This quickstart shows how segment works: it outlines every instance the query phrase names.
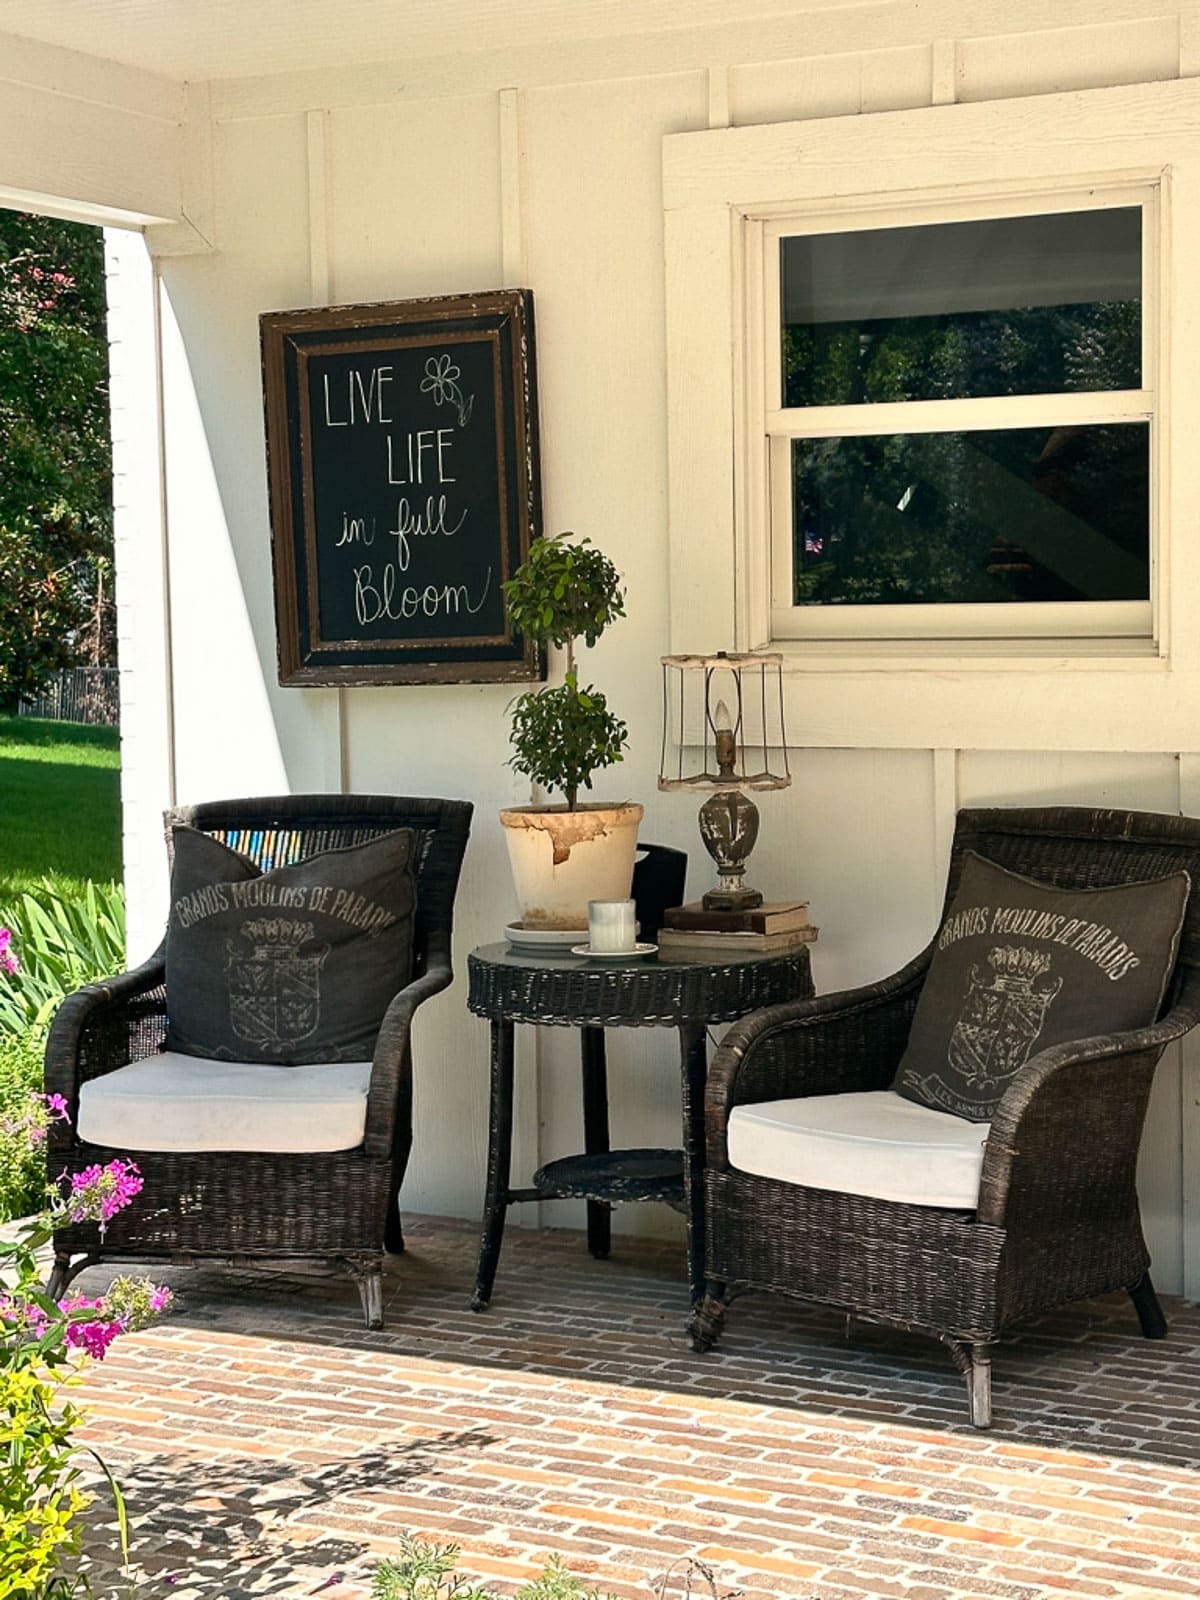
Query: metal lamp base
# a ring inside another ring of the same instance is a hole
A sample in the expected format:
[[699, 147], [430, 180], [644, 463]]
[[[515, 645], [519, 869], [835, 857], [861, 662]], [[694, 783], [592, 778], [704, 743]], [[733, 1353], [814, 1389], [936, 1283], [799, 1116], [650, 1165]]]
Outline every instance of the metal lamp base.
[[739, 889], [724, 889], [719, 887], [704, 894], [702, 898], [702, 905], [705, 910], [747, 910], [757, 908], [763, 904], [764, 898], [761, 892], [744, 886]]
[[714, 793], [700, 808], [699, 823], [701, 837], [718, 870], [718, 886], [703, 896], [702, 903], [705, 910], [737, 910], [752, 909], [764, 903], [762, 893], [745, 885], [745, 864], [757, 840], [759, 821], [758, 808], [748, 796], [735, 788]]

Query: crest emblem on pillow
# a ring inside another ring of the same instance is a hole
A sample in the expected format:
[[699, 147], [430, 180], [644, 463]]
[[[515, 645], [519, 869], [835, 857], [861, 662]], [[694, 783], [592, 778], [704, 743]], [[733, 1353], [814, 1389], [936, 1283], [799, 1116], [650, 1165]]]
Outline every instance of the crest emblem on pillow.
[[1062, 1043], [1146, 1026], [1157, 1015], [1174, 967], [1191, 882], [1186, 873], [1112, 886], [1063, 887], [1037, 882], [966, 850], [954, 895], [937, 936], [894, 1086], [899, 1095], [934, 1109], [979, 1122], [991, 1121], [1003, 1096], [1033, 1056]]
[[313, 945], [314, 924], [293, 918], [247, 920], [240, 930], [243, 943], [228, 938], [226, 963], [231, 1027], [237, 1036], [261, 1048], [285, 1050], [314, 1034], [319, 1024], [321, 1001], [320, 976], [329, 954], [328, 944]]
[[1000, 1089], [1033, 1052], [1043, 1028], [1047, 1012], [1062, 988], [1063, 978], [1048, 976], [1053, 957], [1026, 947], [994, 947], [987, 956], [990, 973], [976, 964], [971, 967], [967, 992], [948, 1044], [949, 1067], [985, 1094]]

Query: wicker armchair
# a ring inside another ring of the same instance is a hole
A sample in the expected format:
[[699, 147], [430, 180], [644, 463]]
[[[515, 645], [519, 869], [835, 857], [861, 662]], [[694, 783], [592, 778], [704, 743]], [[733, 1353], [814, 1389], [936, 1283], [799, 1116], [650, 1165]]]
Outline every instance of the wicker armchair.
[[1165, 1046], [1200, 1022], [1200, 821], [1170, 816], [1065, 808], [963, 811], [958, 817], [946, 899], [952, 899], [967, 849], [1032, 878], [1063, 887], [1096, 887], [1155, 878], [1186, 867], [1197, 887], [1192, 891], [1164, 1015], [1151, 1027], [1052, 1047], [1030, 1057], [1007, 1088], [987, 1132], [977, 1208], [962, 1211], [869, 1198], [751, 1175], [729, 1165], [726, 1128], [734, 1107], [783, 1099], [885, 1089], [892, 1083], [931, 956], [932, 945], [899, 973], [869, 987], [761, 1010], [730, 1030], [711, 1064], [707, 1092], [707, 1293], [693, 1317], [691, 1333], [698, 1352], [712, 1347], [732, 1294], [749, 1287], [774, 1290], [870, 1320], [923, 1331], [944, 1342], [966, 1379], [971, 1420], [978, 1428], [991, 1425], [990, 1348], [1012, 1321], [1082, 1298], [1124, 1288], [1131, 1296], [1146, 1338], [1163, 1338], [1167, 1327], [1150, 1279], [1135, 1184], [1138, 1150], [1154, 1070]]
[[145, 1183], [137, 1204], [118, 1214], [101, 1239], [94, 1224], [67, 1226], [55, 1235], [55, 1263], [47, 1292], [57, 1297], [81, 1268], [101, 1260], [222, 1261], [241, 1265], [272, 1262], [292, 1269], [334, 1265], [356, 1278], [368, 1327], [382, 1326], [382, 1252], [404, 1249], [397, 1200], [411, 1146], [412, 1068], [410, 1026], [418, 1004], [450, 985], [452, 909], [473, 807], [463, 801], [364, 795], [299, 795], [213, 802], [168, 812], [167, 827], [183, 823], [214, 835], [267, 868], [273, 863], [359, 843], [404, 826], [419, 836], [413, 859], [417, 890], [413, 978], [392, 1000], [380, 1029], [370, 1072], [364, 1138], [357, 1148], [323, 1153], [188, 1152], [134, 1151], [89, 1145], [74, 1134], [81, 1084], [162, 1050], [168, 1007], [162, 946], [141, 968], [79, 991], [64, 1002], [53, 1021], [46, 1052], [45, 1089], [66, 1097], [72, 1121], [55, 1123], [49, 1134], [48, 1168], [52, 1181], [96, 1163], [133, 1155]]

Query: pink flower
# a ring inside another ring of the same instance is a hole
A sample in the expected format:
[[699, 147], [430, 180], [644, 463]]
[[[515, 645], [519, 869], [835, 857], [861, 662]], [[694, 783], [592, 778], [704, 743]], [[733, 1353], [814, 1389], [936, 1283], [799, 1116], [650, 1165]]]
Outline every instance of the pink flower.
[[66, 1099], [60, 1094], [47, 1095], [31, 1091], [17, 1114], [0, 1124], [0, 1133], [11, 1136], [24, 1135], [31, 1144], [40, 1144], [45, 1140], [48, 1125], [51, 1120], [70, 1120]]
[[103, 1167], [96, 1164], [70, 1176], [71, 1192], [66, 1201], [68, 1214], [72, 1222], [97, 1221], [103, 1233], [108, 1221], [128, 1205], [144, 1186], [137, 1164], [115, 1159]]
[[84, 1350], [94, 1360], [103, 1360], [109, 1346], [124, 1329], [119, 1321], [74, 1321], [67, 1324], [66, 1339], [70, 1347]]
[[14, 974], [19, 970], [20, 962], [11, 948], [12, 934], [8, 928], [0, 927], [0, 971], [10, 975]]
[[34, 1338], [39, 1338], [45, 1332], [49, 1322], [48, 1316], [39, 1306], [16, 1301], [11, 1296], [5, 1295], [0, 1301], [0, 1321], [6, 1322], [11, 1330], [23, 1332]]

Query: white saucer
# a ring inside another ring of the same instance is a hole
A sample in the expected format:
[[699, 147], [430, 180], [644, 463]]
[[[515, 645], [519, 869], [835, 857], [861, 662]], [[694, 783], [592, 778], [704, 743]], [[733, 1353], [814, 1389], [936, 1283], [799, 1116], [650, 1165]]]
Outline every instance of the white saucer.
[[623, 951], [596, 951], [586, 944], [571, 946], [571, 953], [578, 956], [599, 960], [625, 960], [631, 957], [646, 955], [657, 951], [658, 947], [656, 943], [637, 943], [632, 949]]
[[525, 928], [519, 923], [514, 923], [503, 928], [504, 937], [510, 945], [526, 948], [556, 948], [565, 949], [570, 947], [578, 940], [581, 929], [559, 929]]

